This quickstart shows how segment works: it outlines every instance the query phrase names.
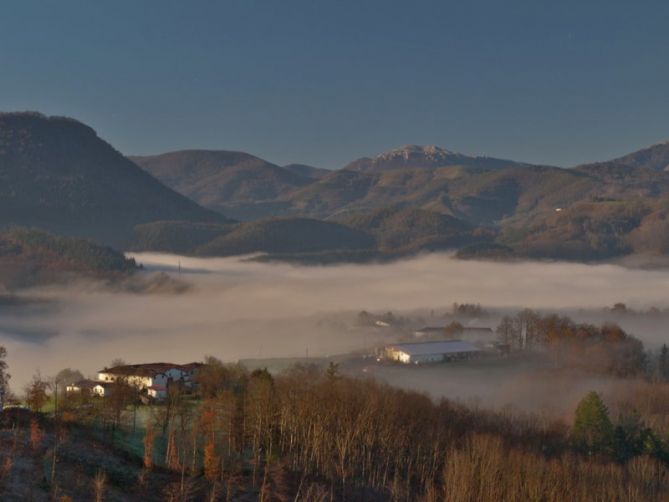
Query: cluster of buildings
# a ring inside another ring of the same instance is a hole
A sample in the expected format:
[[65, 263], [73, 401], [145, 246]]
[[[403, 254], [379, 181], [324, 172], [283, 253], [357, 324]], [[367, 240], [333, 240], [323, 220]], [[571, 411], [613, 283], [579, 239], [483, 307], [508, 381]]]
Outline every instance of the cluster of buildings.
[[66, 386], [66, 392], [71, 393], [79, 392], [102, 397], [108, 396], [113, 391], [115, 383], [120, 380], [138, 389], [142, 395], [155, 400], [163, 400], [167, 395], [168, 386], [176, 384], [191, 389], [194, 385], [197, 372], [204, 364], [194, 362], [183, 365], [168, 363], [153, 363], [117, 366], [112, 368], [108, 368], [98, 371], [97, 380], [82, 380]]

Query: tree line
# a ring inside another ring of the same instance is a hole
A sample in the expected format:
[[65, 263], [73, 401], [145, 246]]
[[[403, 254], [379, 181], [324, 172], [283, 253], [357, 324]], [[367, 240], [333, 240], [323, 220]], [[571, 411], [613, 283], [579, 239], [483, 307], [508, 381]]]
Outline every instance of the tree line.
[[584, 323], [576, 323], [570, 318], [554, 314], [546, 315], [530, 310], [524, 310], [513, 316], [504, 316], [496, 330], [501, 341], [509, 345], [512, 350], [522, 350], [546, 353], [554, 362], [571, 366], [580, 366], [584, 368], [623, 377], [643, 374], [647, 368], [648, 360], [643, 344], [635, 337], [627, 333], [616, 324], [607, 323], [600, 326]]

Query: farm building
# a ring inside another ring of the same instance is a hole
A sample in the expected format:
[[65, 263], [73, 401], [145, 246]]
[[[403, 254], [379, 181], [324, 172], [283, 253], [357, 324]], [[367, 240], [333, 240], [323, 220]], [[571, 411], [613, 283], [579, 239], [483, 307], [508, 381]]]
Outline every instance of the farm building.
[[92, 389], [92, 394], [97, 396], [104, 397], [109, 396], [113, 391], [113, 384], [110, 382], [97, 382], [95, 386]]
[[85, 379], [66, 386], [66, 393], [78, 393], [103, 397], [109, 395], [112, 386], [112, 382], [104, 382]]
[[183, 365], [168, 363], [153, 363], [117, 366], [112, 368], [106, 368], [98, 372], [97, 380], [82, 380], [66, 387], [67, 393], [85, 393], [104, 397], [114, 390], [114, 382], [121, 380], [143, 392], [150, 397], [160, 401], [166, 397], [168, 387], [175, 382], [189, 388], [194, 385], [194, 381], [197, 371], [204, 364], [195, 362]]
[[166, 387], [159, 385], [153, 385], [147, 389], [147, 395], [152, 398], [160, 401], [161, 400], [165, 399], [167, 395], [167, 391]]
[[461, 359], [471, 357], [480, 352], [480, 349], [471, 343], [459, 340], [446, 340], [444, 341], [439, 341], [415, 343], [403, 343], [391, 345], [385, 347], [385, 357], [390, 360], [397, 361], [406, 364], [416, 364], [433, 363], [448, 360]]
[[78, 392], [93, 393], [96, 386], [99, 382], [91, 380], [83, 379], [85, 380], [80, 380], [71, 384], [66, 386], [66, 392]]
[[182, 382], [187, 386], [191, 385], [196, 371], [201, 365], [201, 363], [192, 363], [185, 365], [180, 365], [169, 363], [149, 363], [147, 364], [142, 364], [118, 366], [113, 368], [106, 368], [98, 372], [98, 381], [103, 382], [113, 382], [120, 378], [124, 379], [128, 383], [141, 389], [146, 389], [156, 386], [165, 387], [172, 382]]

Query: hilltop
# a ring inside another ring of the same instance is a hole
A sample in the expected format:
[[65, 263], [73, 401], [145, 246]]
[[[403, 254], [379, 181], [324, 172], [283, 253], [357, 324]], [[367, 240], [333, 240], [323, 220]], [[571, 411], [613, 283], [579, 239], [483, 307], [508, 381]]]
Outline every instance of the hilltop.
[[296, 165], [281, 167], [249, 154], [235, 151], [191, 150], [184, 150], [152, 156], [135, 156], [129, 158], [157, 179], [203, 206], [242, 219], [257, 217], [253, 211], [246, 212], [245, 207], [249, 205], [262, 205], [264, 201], [273, 201], [288, 194], [297, 188], [307, 185], [317, 178], [317, 169], [309, 166]]
[[395, 169], [418, 168], [435, 168], [453, 166], [473, 167], [483, 169], [496, 169], [527, 165], [519, 162], [483, 156], [472, 156], [450, 151], [434, 145], [406, 145], [380, 154], [372, 158], [364, 157], [356, 160], [347, 165], [344, 169], [367, 172], [374, 171], [385, 171]]
[[126, 242], [133, 227], [138, 224], [156, 220], [177, 219], [193, 221], [218, 221], [225, 218], [205, 209], [157, 181], [97, 136], [93, 129], [73, 119], [61, 117], [49, 117], [36, 113], [2, 113], [0, 117], [0, 228], [13, 225], [32, 226], [63, 234], [92, 239], [102, 243], [120, 246]]

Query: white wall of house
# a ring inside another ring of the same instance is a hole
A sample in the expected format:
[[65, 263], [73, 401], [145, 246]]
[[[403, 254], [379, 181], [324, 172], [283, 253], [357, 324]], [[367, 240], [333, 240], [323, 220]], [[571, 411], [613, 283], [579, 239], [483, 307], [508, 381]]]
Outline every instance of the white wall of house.
[[187, 376], [187, 372], [177, 368], [171, 368], [165, 372], [166, 379], [166, 383], [170, 378], [174, 381], [181, 380], [185, 379]]
[[161, 400], [165, 399], [167, 394], [165, 389], [163, 389], [149, 388], [147, 391], [147, 395], [157, 400]]
[[[128, 375], [122, 377], [126, 379], [127, 383], [141, 389], [148, 388], [154, 386], [166, 386], [170, 380], [175, 381], [190, 379], [190, 375], [186, 372], [177, 368], [171, 368], [163, 373], [159, 373], [153, 376]], [[108, 382], [114, 382], [121, 376], [110, 372], [103, 372], [98, 372], [98, 380]]]
[[405, 364], [411, 364], [428, 363], [439, 362], [444, 360], [444, 354], [441, 353], [429, 354], [412, 355], [408, 353], [401, 351], [396, 351], [396, 360]]
[[105, 372], [98, 372], [98, 380], [106, 382], [112, 382], [116, 381], [119, 377], [125, 378], [128, 384], [141, 388], [149, 387], [154, 385], [154, 379], [149, 376], [142, 376], [136, 375], [122, 376], [111, 373]]

